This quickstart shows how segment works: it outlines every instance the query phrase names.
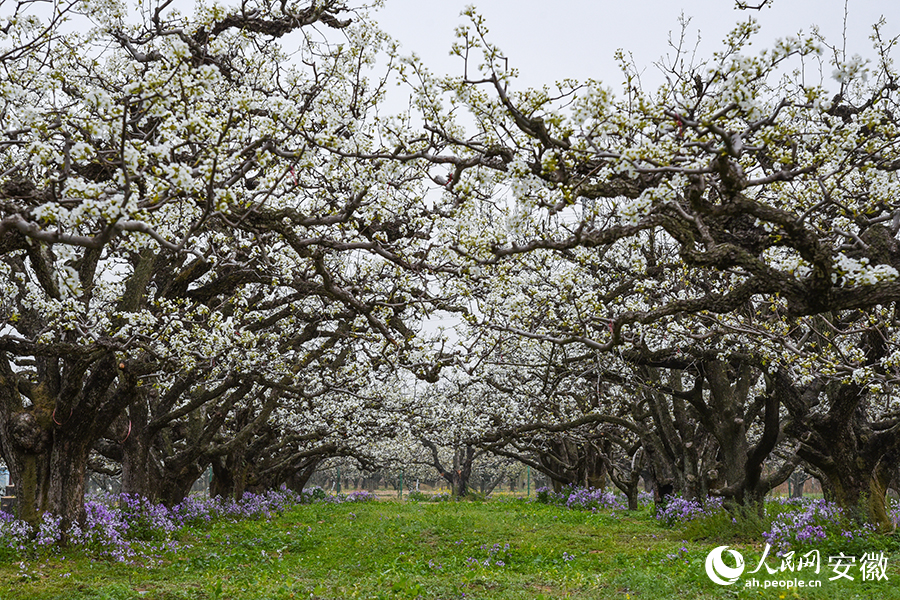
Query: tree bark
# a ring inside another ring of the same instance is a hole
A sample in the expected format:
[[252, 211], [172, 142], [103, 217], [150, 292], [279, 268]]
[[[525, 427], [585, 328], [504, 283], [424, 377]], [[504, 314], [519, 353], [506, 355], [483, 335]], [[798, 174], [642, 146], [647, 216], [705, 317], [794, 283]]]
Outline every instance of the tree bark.
[[[43, 512], [49, 511], [62, 517], [61, 528], [65, 534], [72, 523], [83, 520], [85, 479], [89, 456], [93, 446], [104, 434], [134, 396], [137, 378], [125, 363], [121, 363], [108, 351], [87, 354], [71, 361], [42, 357], [37, 360], [40, 382], [36, 384], [13, 373], [6, 358], [0, 356], [0, 445], [18, 488], [18, 502], [21, 518], [35, 524]], [[26, 409], [23, 395], [31, 405]]]
[[61, 529], [65, 541], [65, 534], [73, 523], [83, 523], [85, 516], [84, 500], [87, 464], [92, 444], [96, 437], [88, 431], [73, 429], [57, 429], [57, 437], [51, 450], [49, 500], [48, 507], [50, 511], [61, 518]]
[[158, 498], [160, 474], [151, 457], [153, 437], [149, 429], [149, 409], [147, 403], [142, 399], [130, 406], [128, 411], [129, 429], [122, 444], [122, 493], [144, 497], [155, 502]]
[[817, 398], [821, 388], [811, 384], [802, 390], [793, 385], [786, 373], [779, 371], [776, 376], [792, 418], [785, 430], [801, 441], [798, 455], [818, 471], [824, 478], [822, 485], [826, 498], [837, 503], [853, 521], [871, 523], [880, 531], [891, 530], [892, 523], [886, 512], [885, 499], [889, 471], [896, 468], [900, 451], [900, 425], [875, 427], [868, 421], [865, 410], [866, 390], [857, 384], [832, 383], [825, 391], [830, 405], [826, 412], [810, 413], [811, 398]]
[[25, 409], [7, 416], [4, 411], [0, 411], [0, 448], [4, 461], [10, 470], [10, 481], [16, 488], [18, 517], [34, 526], [38, 523], [41, 515], [49, 506], [50, 490], [52, 434], [48, 426], [39, 424], [40, 414]]

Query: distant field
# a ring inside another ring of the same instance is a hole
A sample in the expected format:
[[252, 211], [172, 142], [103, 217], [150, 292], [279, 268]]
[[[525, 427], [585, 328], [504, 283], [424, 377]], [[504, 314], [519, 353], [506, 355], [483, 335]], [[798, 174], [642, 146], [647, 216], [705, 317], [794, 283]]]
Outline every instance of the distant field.
[[[648, 508], [639, 512], [585, 512], [516, 500], [484, 502], [374, 502], [354, 504], [313, 504], [298, 507], [269, 521], [219, 522], [203, 528], [191, 528], [179, 534], [180, 549], [159, 555], [160, 564], [128, 566], [69, 553], [15, 557], [0, 562], [0, 600], [78, 599], [213, 600], [337, 599], [352, 598], [404, 599], [423, 598], [457, 599], [618, 598], [624, 599], [717, 598], [900, 598], [900, 553], [887, 553], [887, 581], [863, 582], [856, 570], [854, 581], [833, 582], [824, 556], [820, 575], [808, 573], [801, 578], [821, 581], [821, 589], [747, 588], [747, 574], [731, 587], [712, 584], [703, 566], [707, 555], [715, 546], [730, 545], [744, 553], [749, 571], [758, 565], [763, 539], [745, 533], [736, 539], [730, 531], [716, 536], [690, 525], [669, 529], [656, 522]], [[765, 581], [794, 580], [799, 574], [789, 572], [759, 577]]]

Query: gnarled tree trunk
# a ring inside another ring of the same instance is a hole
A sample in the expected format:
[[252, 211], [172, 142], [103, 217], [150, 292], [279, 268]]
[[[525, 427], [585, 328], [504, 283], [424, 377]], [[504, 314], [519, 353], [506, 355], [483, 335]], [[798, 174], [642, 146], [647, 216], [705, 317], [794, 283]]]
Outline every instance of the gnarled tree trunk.
[[65, 534], [71, 524], [83, 520], [85, 477], [91, 449], [134, 397], [137, 377], [126, 363], [118, 361], [110, 351], [98, 350], [69, 360], [42, 358], [38, 360], [38, 375], [43, 377], [37, 385], [13, 372], [5, 356], [0, 361], [0, 444], [17, 488], [17, 501], [21, 518], [35, 524], [43, 512], [49, 511], [61, 517], [61, 530]]

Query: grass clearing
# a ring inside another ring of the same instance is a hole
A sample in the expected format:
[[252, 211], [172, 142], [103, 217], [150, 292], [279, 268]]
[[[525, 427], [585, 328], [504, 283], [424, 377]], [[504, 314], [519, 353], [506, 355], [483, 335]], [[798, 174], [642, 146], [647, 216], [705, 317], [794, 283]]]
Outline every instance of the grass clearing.
[[[855, 581], [828, 581], [833, 572], [823, 554], [820, 575], [811, 572], [746, 575], [758, 565], [764, 540], [746, 535], [756, 528], [723, 522], [704, 527], [689, 523], [672, 529], [660, 526], [648, 508], [638, 512], [590, 512], [521, 501], [480, 502], [317, 504], [299, 506], [269, 520], [219, 521], [206, 526], [185, 529], [179, 536], [180, 549], [159, 554], [159, 564], [126, 565], [89, 557], [74, 551], [17, 556], [0, 561], [0, 600], [126, 600], [256, 600], [373, 598], [508, 599], [592, 598], [648, 599], [693, 598], [900, 598], [900, 554], [890, 538], [878, 544], [887, 558], [887, 581], [862, 582], [858, 567], [851, 571]], [[704, 564], [707, 554], [718, 545], [730, 545], [743, 553], [747, 562], [743, 578], [732, 586], [716, 586], [706, 575]], [[752, 576], [763, 582], [799, 579], [819, 580], [821, 589], [745, 587]], [[777, 567], [781, 560], [769, 557], [767, 565]]]

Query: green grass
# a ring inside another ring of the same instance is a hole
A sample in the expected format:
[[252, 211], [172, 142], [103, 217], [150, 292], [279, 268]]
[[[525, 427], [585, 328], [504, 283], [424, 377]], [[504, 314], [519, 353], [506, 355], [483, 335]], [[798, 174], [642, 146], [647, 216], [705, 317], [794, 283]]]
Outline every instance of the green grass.
[[690, 526], [668, 530], [657, 523], [649, 511], [594, 514], [517, 501], [493, 502], [319, 504], [302, 506], [270, 521], [221, 522], [182, 533], [179, 540], [183, 548], [163, 555], [161, 564], [130, 567], [69, 552], [0, 561], [0, 600], [49, 599], [241, 600], [378, 598], [391, 599], [433, 598], [458, 599], [618, 598], [622, 599], [719, 598], [900, 598], [900, 553], [888, 553], [888, 582], [873, 583], [857, 581], [840, 583], [827, 581], [831, 571], [824, 556], [820, 575], [761, 576], [762, 580], [802, 578], [822, 580], [820, 590], [745, 588], [742, 580], [729, 587], [716, 586], [705, 575], [704, 561], [711, 548], [728, 544], [745, 555], [748, 572], [757, 566], [763, 540], [725, 521], [714, 528]]

